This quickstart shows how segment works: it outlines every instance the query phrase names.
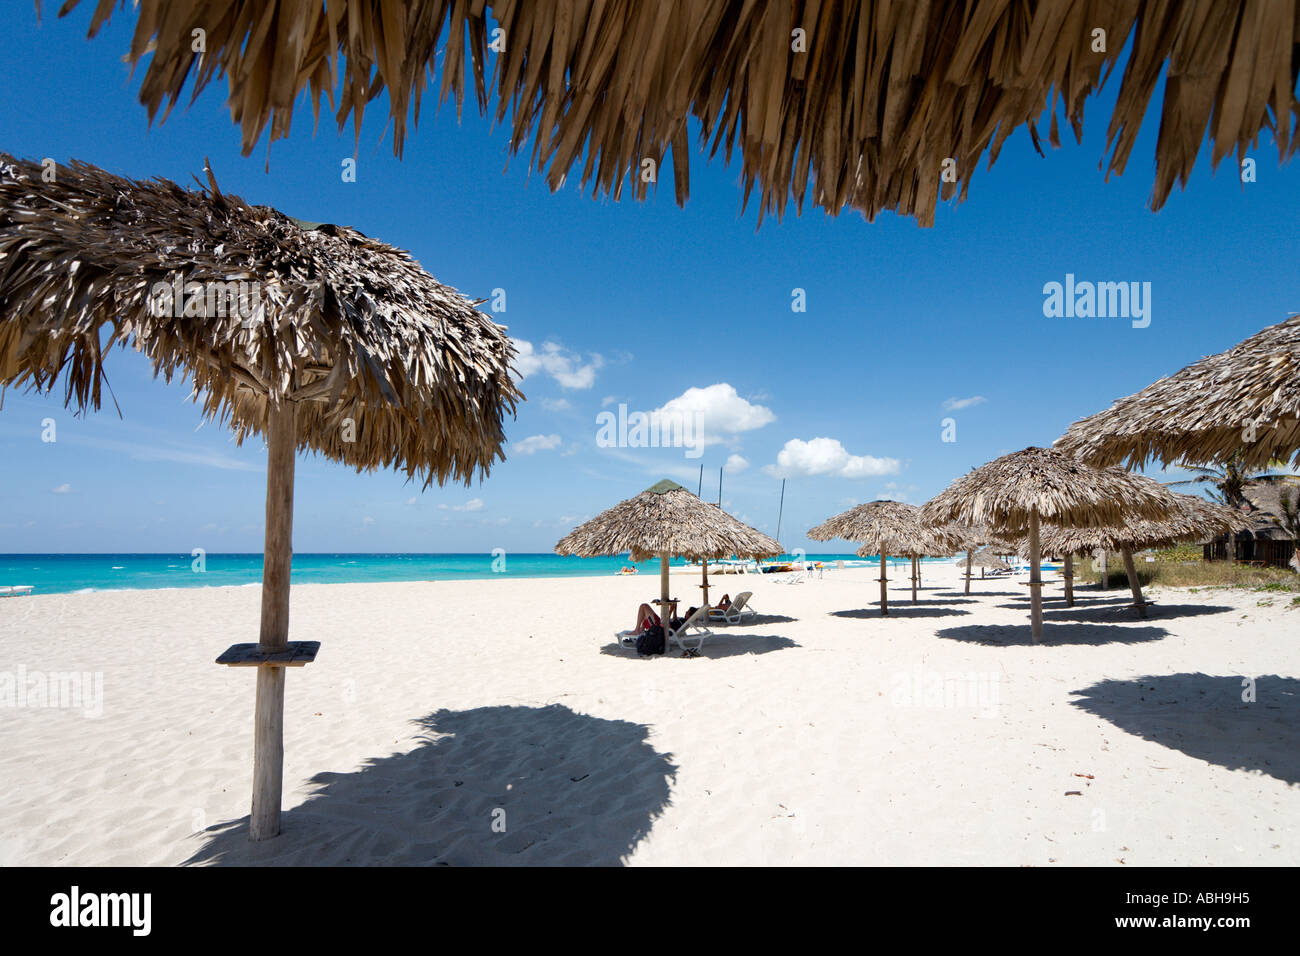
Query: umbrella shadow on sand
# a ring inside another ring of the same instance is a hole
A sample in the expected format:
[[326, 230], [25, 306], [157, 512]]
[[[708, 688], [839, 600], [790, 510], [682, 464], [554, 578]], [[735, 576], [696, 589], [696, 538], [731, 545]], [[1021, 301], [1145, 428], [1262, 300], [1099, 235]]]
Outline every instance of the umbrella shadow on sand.
[[1300, 724], [1300, 680], [1272, 674], [1253, 679], [1253, 702], [1242, 701], [1249, 688], [1244, 677], [1207, 675], [1203, 673], [1182, 673], [1167, 675], [1145, 676], [1130, 680], [1104, 680], [1072, 692], [1080, 697], [1070, 703], [1115, 725], [1123, 731], [1198, 759], [1230, 769], [1261, 773], [1293, 785], [1300, 784], [1300, 750], [1295, 745], [1295, 727]]
[[[945, 598], [929, 597], [919, 594], [915, 606], [930, 606], [960, 604], [975, 604], [979, 602], [972, 598]], [[906, 597], [895, 597], [891, 595], [890, 605], [892, 609], [895, 604], [913, 606], [910, 596]]]
[[752, 617], [747, 617], [738, 624], [732, 625], [721, 624], [717, 622], [710, 622], [709, 627], [719, 634], [719, 628], [728, 630], [738, 628], [795, 622], [799, 619], [786, 615], [778, 614], [757, 614]]
[[311, 780], [317, 789], [304, 803], [284, 812], [279, 837], [254, 844], [248, 840], [248, 817], [213, 827], [194, 837], [203, 842], [185, 864], [266, 865], [619, 865], [647, 834], [668, 803], [677, 767], [647, 741], [650, 729], [642, 724], [583, 715], [557, 704], [545, 707], [491, 706], [461, 711], [442, 710], [415, 720], [421, 740], [411, 751], [372, 759], [356, 772], [319, 774]]
[[[1052, 623], [1043, 630], [1042, 645], [1093, 645], [1143, 643], [1168, 637], [1168, 630], [1157, 626], [1126, 626], [1118, 624], [1101, 624], [1082, 622]], [[1033, 646], [1030, 623], [1016, 625], [972, 625], [941, 629], [935, 632], [938, 637], [990, 646]]]
[[1010, 597], [1021, 596], [1019, 592], [1007, 591], [980, 591], [977, 587], [973, 587], [969, 595], [965, 595], [962, 591], [941, 591], [935, 593], [945, 596], [957, 596], [974, 598], [985, 597]]
[[[1119, 611], [1132, 606], [1133, 601], [1131, 596], [1119, 598], [1100, 600], [1082, 600], [1076, 597], [1073, 607], [1067, 605], [1064, 598], [1060, 596], [1043, 598], [1043, 608], [1065, 610], [1092, 609]], [[1004, 603], [996, 605], [998, 608], [1020, 612], [1027, 612], [1031, 605], [1029, 594], [1021, 595], [1023, 600], [1017, 603]]]
[[832, 616], [851, 619], [875, 619], [888, 620], [892, 618], [924, 618], [956, 616], [970, 614], [968, 610], [943, 607], [934, 607], [923, 604], [897, 603], [890, 601], [887, 615], [881, 615], [879, 605], [873, 607], [827, 612]]
[[[1078, 621], [1105, 623], [1114, 623], [1121, 620], [1138, 620], [1136, 611], [1132, 609], [1131, 602], [1122, 602], [1118, 605], [1049, 609], [1044, 611], [1044, 620], [1061, 622]], [[1155, 603], [1147, 607], [1148, 620], [1191, 617], [1230, 612], [1234, 609], [1228, 606], [1221, 606], [1190, 604], [1179, 605]]]

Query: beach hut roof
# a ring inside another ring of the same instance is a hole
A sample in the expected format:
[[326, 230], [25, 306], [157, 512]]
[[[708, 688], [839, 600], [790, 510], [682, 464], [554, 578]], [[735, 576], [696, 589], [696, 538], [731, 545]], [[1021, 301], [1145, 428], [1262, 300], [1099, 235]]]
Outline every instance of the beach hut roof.
[[1158, 484], [1115, 468], [1097, 468], [1056, 450], [1032, 447], [1000, 457], [968, 473], [921, 508], [921, 520], [933, 524], [957, 523], [986, 526], [998, 534], [1027, 528], [1034, 510], [1043, 522], [1079, 527], [1094, 527], [1119, 524], [1131, 517], [1165, 518], [1175, 507], [1172, 493]]
[[1286, 494], [1289, 507], [1293, 510], [1300, 507], [1300, 478], [1288, 477], [1279, 477], [1269, 481], [1255, 480], [1243, 483], [1242, 493], [1249, 504], [1249, 510], [1242, 513], [1247, 527], [1236, 531], [1244, 531], [1248, 536], [1256, 539], [1291, 540], [1291, 534], [1283, 527], [1284, 511], [1282, 497]]
[[455, 290], [436, 281], [406, 252], [335, 224], [308, 229], [284, 214], [221, 191], [209, 170], [207, 189], [190, 190], [163, 179], [135, 182], [79, 161], [57, 168], [53, 181], [43, 181], [41, 165], [0, 155], [0, 291], [0, 383], [49, 390], [63, 374], [66, 402], [80, 410], [100, 407], [104, 354], [115, 345], [131, 345], [150, 360], [157, 375], [189, 377], [207, 415], [230, 423], [238, 442], [265, 430], [269, 408], [296, 402], [296, 444], [360, 469], [397, 466], [429, 483], [484, 475], [502, 454], [503, 416], [521, 397], [509, 371], [514, 349], [504, 331]]
[[960, 528], [929, 528], [920, 522], [917, 506], [891, 500], [879, 500], [858, 505], [808, 530], [808, 538], [821, 541], [839, 538], [863, 543], [857, 553], [862, 556], [884, 554], [905, 557], [940, 556], [950, 554], [962, 547]]
[[[643, 197], [642, 161], [671, 159], [677, 201], [689, 195], [689, 117], [699, 122], [700, 149], [740, 151], [745, 198], [758, 186], [762, 215], [809, 201], [833, 213], [852, 205], [870, 219], [889, 209], [931, 225], [939, 198], [963, 197], [984, 154], [995, 161], [1005, 140], [1023, 124], [1041, 151], [1040, 118], [1050, 108], [1049, 142], [1059, 146], [1057, 103], [1078, 140], [1087, 99], [1111, 75], [1123, 50], [1131, 49], [1109, 119], [1107, 172], [1123, 173], [1156, 89], [1163, 91], [1151, 205], [1158, 210], [1176, 183], [1186, 184], [1208, 129], [1212, 165], [1235, 152], [1240, 161], [1264, 129], [1272, 129], [1282, 160], [1297, 151], [1295, 78], [1300, 59], [1300, 22], [1291, 3], [1179, 0], [1152, 7], [1132, 0], [1089, 4], [1068, 0], [818, 4], [705, 2], [618, 3], [425, 0], [400, 4], [368, 0], [267, 4], [261, 0], [210, 0], [202, 4], [137, 0], [138, 18], [126, 59], [147, 62], [139, 96], [152, 117], [173, 107], [192, 77], [194, 97], [213, 79], [228, 78], [228, 102], [247, 155], [269, 125], [271, 140], [287, 136], [299, 94], [307, 89], [317, 120], [324, 94], [342, 130], [350, 117], [359, 139], [363, 110], [385, 91], [398, 156], [421, 109], [427, 75], [438, 83], [439, 102], [452, 95], [460, 111], [470, 75], [480, 111], [488, 111], [486, 67], [491, 52], [497, 88], [496, 119], [510, 128], [512, 151], [528, 146], [553, 190], [569, 179], [618, 197], [626, 181]], [[113, 12], [115, 0], [97, 0], [89, 31], [93, 37]], [[205, 52], [194, 51], [193, 29], [205, 29]], [[61, 15], [82, 1], [66, 0]]]
[[1264, 466], [1274, 459], [1300, 461], [1300, 313], [1267, 328], [1222, 353], [1206, 357], [1132, 395], [1115, 401], [1108, 409], [1075, 422], [1054, 446], [1093, 463], [1137, 466], [1153, 458], [1168, 464], [1183, 462], [1194, 464], [1225, 463], [1235, 455], [1244, 466]]
[[634, 497], [623, 501], [576, 528], [557, 543], [555, 549], [558, 554], [585, 557], [630, 553], [632, 561], [641, 561], [662, 554], [698, 559], [718, 559], [735, 555], [742, 558], [758, 558], [778, 555], [783, 550], [776, 540], [736, 519], [715, 505], [707, 503], [675, 482], [662, 480]]
[[[1161, 520], [1133, 519], [1119, 525], [1094, 528], [1067, 528], [1049, 524], [1042, 528], [1040, 538], [1041, 548], [1045, 553], [1061, 555], [1089, 552], [1099, 548], [1113, 551], [1168, 547], [1181, 542], [1211, 540], [1223, 534], [1244, 530], [1249, 524], [1246, 515], [1236, 509], [1209, 501], [1197, 496], [1173, 493], [1177, 503], [1177, 510]], [[1136, 475], [1143, 481], [1153, 481]]]

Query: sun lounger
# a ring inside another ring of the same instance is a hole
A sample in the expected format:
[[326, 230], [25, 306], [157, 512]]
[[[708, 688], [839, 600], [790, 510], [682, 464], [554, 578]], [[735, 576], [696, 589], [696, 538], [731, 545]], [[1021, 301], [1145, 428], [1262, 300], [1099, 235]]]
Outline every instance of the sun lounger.
[[[712, 632], [703, 626], [708, 608], [700, 607], [675, 630], [670, 629], [666, 630], [666, 638], [668, 648], [674, 642], [685, 651], [689, 650], [700, 651], [705, 638], [712, 636]], [[693, 646], [688, 646], [688, 642], [693, 642]]]
[[17, 585], [13, 586], [0, 586], [0, 597], [9, 597], [27, 595], [31, 593], [34, 586], [26, 585]]
[[714, 607], [709, 609], [709, 623], [741, 624], [743, 620], [756, 614], [755, 610], [747, 604], [752, 595], [752, 591], [739, 593], [726, 608]]
[[[713, 635], [704, 625], [706, 608], [701, 607], [676, 630], [665, 629], [666, 644], [669, 648], [675, 642], [684, 650], [699, 650], [705, 638]], [[626, 647], [633, 647], [642, 632], [634, 630], [617, 631], [615, 637], [619, 644]], [[693, 643], [693, 647], [688, 647], [688, 641]]]

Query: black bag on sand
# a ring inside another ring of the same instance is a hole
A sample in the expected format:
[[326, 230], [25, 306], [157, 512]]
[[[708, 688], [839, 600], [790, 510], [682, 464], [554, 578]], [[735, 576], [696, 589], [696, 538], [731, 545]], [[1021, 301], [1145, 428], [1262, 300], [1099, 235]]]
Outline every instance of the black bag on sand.
[[665, 633], [662, 625], [652, 625], [637, 638], [636, 645], [637, 653], [642, 656], [649, 656], [663, 653], [665, 644]]

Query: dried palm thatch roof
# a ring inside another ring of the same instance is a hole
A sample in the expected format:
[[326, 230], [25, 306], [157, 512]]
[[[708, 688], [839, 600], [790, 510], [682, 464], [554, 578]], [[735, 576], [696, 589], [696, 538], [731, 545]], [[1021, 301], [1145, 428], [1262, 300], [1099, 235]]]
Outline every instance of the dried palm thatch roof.
[[783, 549], [776, 540], [736, 519], [717, 506], [706, 502], [676, 483], [664, 479], [632, 498], [623, 501], [576, 528], [557, 543], [554, 550], [559, 554], [591, 557], [629, 552], [634, 562], [664, 554], [692, 559], [720, 559], [733, 555], [743, 558], [758, 558], [779, 555]]
[[1093, 528], [1069, 528], [1051, 524], [1044, 526], [1041, 532], [1041, 548], [1044, 553], [1063, 555], [1092, 551], [1099, 548], [1114, 551], [1167, 547], [1181, 542], [1210, 540], [1222, 534], [1244, 530], [1248, 525], [1247, 517], [1238, 510], [1191, 495], [1173, 493], [1178, 509], [1162, 520], [1134, 519], [1118, 525]]
[[1165, 518], [1174, 508], [1173, 493], [1156, 483], [1114, 468], [1096, 468], [1055, 450], [1032, 447], [1001, 457], [968, 473], [921, 507], [921, 520], [935, 525], [950, 522], [986, 526], [1000, 534], [1027, 528], [1034, 510], [1043, 522], [1080, 527], [1094, 527], [1119, 524], [1132, 517]]
[[[971, 566], [977, 568], [989, 568], [1010, 569], [1011, 565], [990, 548], [986, 547], [972, 553], [971, 558]], [[967, 563], [966, 558], [962, 557], [953, 562], [956, 566], [964, 568]], [[1009, 550], [1014, 553], [1015, 548]]]
[[[992, 164], [1009, 134], [1024, 124], [1041, 152], [1038, 119], [1050, 108], [1049, 142], [1059, 146], [1057, 100], [1077, 139], [1081, 137], [1085, 103], [1110, 75], [1131, 37], [1132, 45], [1108, 128], [1108, 172], [1123, 173], [1162, 72], [1166, 72], [1151, 205], [1158, 210], [1176, 182], [1186, 184], [1208, 126], [1212, 165], [1235, 151], [1240, 159], [1265, 128], [1273, 130], [1281, 160], [1295, 153], [1300, 24], [1295, 3], [1252, 0], [969, 0], [947, 3], [755, 3], [739, 0], [492, 2], [333, 0], [327, 3], [254, 0], [137, 0], [138, 18], [127, 60], [150, 58], [139, 94], [151, 117], [174, 106], [192, 75], [194, 97], [214, 78], [228, 77], [230, 109], [248, 154], [269, 124], [272, 139], [287, 135], [298, 93], [308, 89], [317, 119], [325, 93], [341, 130], [350, 117], [358, 134], [364, 108], [386, 89], [397, 155], [420, 112], [427, 71], [461, 107], [470, 72], [481, 112], [489, 110], [485, 64], [493, 51], [498, 121], [509, 122], [514, 152], [532, 140], [532, 162], [555, 190], [582, 160], [579, 182], [618, 197], [628, 177], [643, 197], [642, 160], [662, 161], [671, 149], [677, 202], [689, 195], [687, 118], [699, 120], [702, 148], [740, 150], [746, 200], [757, 184], [763, 213], [782, 214], [792, 198], [801, 210], [805, 199], [836, 214], [848, 204], [871, 218], [886, 208], [930, 224], [939, 198], [963, 197], [984, 153]], [[90, 28], [92, 37], [113, 12], [114, 0], [97, 0]], [[194, 52], [193, 29], [206, 32], [206, 53]], [[940, 181], [947, 160], [955, 161], [953, 182]], [[81, 4], [66, 0], [60, 14]]]
[[898, 501], [879, 500], [858, 505], [808, 530], [808, 538], [823, 541], [839, 538], [864, 543], [857, 553], [862, 556], [884, 554], [905, 557], [918, 557], [947, 555], [962, 547], [961, 528], [929, 528], [919, 521], [918, 507]]
[[[1255, 539], [1291, 540], [1291, 533], [1286, 529], [1284, 512], [1289, 508], [1293, 510], [1300, 506], [1300, 478], [1280, 477], [1270, 481], [1256, 480], [1243, 483], [1242, 493], [1249, 504], [1251, 510], [1242, 514], [1247, 526], [1243, 529], [1235, 529], [1234, 533], [1243, 530]], [[1282, 503], [1286, 495], [1286, 508]]]
[[1273, 459], [1300, 461], [1300, 313], [1249, 338], [1227, 351], [1201, 359], [1180, 371], [1112, 404], [1108, 409], [1075, 422], [1053, 446], [1095, 463], [1139, 465], [1153, 457], [1167, 464], [1225, 462], [1237, 453], [1243, 466], [1263, 466]]
[[[268, 410], [287, 400], [297, 402], [297, 444], [360, 469], [397, 466], [428, 481], [469, 480], [502, 457], [502, 417], [521, 397], [509, 373], [514, 348], [501, 328], [453, 289], [434, 280], [408, 253], [341, 226], [307, 228], [277, 211], [220, 191], [209, 171], [207, 190], [190, 190], [163, 179], [132, 181], [78, 161], [57, 168], [56, 182], [42, 182], [41, 166], [0, 154], [9, 174], [0, 176], [0, 384], [50, 390], [63, 374], [66, 402], [81, 410], [100, 407], [104, 355], [115, 345], [130, 345], [150, 359], [156, 374], [190, 376], [207, 415], [231, 423], [238, 441], [265, 430]], [[211, 292], [247, 282], [242, 300]], [[159, 296], [166, 287], [182, 289], [183, 296]]]
[[971, 526], [953, 525], [964, 529], [965, 539], [964, 548], [982, 548], [992, 554], [1013, 554], [1017, 552], [1018, 546], [1001, 535], [993, 533], [990, 529], [984, 526]]

